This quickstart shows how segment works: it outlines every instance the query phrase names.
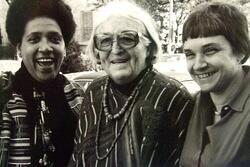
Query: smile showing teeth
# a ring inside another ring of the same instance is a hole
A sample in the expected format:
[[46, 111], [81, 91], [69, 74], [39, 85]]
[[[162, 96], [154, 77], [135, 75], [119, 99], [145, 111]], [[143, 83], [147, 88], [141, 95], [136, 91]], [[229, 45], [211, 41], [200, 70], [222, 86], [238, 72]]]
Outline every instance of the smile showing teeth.
[[44, 58], [42, 59], [38, 59], [37, 61], [42, 63], [45, 62], [52, 62], [54, 60], [50, 58]]
[[200, 79], [202, 79], [207, 78], [211, 76], [215, 73], [217, 72], [208, 72], [210, 73], [200, 74], [196, 76]]
[[110, 62], [114, 64], [123, 63], [127, 62], [127, 59], [117, 59], [119, 60], [114, 60]]
[[52, 58], [40, 58], [42, 59], [38, 59], [36, 60], [39, 65], [43, 66], [47, 66], [52, 65], [54, 61], [53, 60]]

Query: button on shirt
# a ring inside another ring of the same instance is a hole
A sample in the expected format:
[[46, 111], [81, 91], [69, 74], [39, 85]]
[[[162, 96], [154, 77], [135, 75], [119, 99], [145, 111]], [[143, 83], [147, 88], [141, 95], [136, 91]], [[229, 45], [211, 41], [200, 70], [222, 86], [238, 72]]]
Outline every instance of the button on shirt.
[[223, 118], [228, 112], [232, 110], [230, 106], [227, 105], [223, 107], [221, 113], [220, 112], [220, 117]]
[[238, 95], [233, 99], [229, 105], [223, 107], [221, 113], [223, 115], [221, 119], [214, 123], [214, 107], [209, 95], [201, 92], [197, 97], [195, 108], [189, 125], [188, 132], [182, 153], [180, 162], [181, 166], [186, 167], [247, 167], [250, 163], [250, 124], [249, 126], [250, 118], [250, 78], [249, 67], [245, 67], [246, 73], [244, 83], [239, 91]]
[[220, 112], [216, 111], [215, 110], [214, 118], [214, 122], [218, 122], [220, 120], [232, 110], [232, 108], [228, 105], [224, 105], [226, 106], [223, 106]]

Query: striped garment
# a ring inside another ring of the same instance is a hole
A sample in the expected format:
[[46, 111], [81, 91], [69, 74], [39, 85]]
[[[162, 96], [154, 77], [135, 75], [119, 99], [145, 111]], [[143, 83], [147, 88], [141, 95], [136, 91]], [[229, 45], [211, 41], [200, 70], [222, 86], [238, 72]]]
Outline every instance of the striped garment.
[[[5, 106], [2, 112], [2, 120], [0, 126], [0, 167], [15, 166], [22, 167], [31, 165], [31, 154], [30, 156], [31, 147], [30, 149], [31, 144], [29, 130], [27, 114], [27, 108], [26, 104], [21, 95], [17, 94], [13, 92], [12, 97]], [[67, 101], [73, 113], [78, 116], [82, 101], [82, 96], [83, 92], [77, 84], [67, 81], [64, 87], [64, 92], [66, 96]]]
[[[75, 142], [75, 149], [70, 162], [69, 166], [80, 167], [136, 167], [178, 166], [179, 158], [186, 132], [187, 125], [193, 108], [193, 100], [182, 84], [175, 80], [164, 76], [154, 70], [149, 72], [144, 81], [138, 97], [132, 109], [132, 113], [126, 126], [120, 137], [109, 155], [102, 160], [98, 160], [96, 154], [96, 146], [95, 142], [98, 126], [99, 117], [102, 111], [101, 106], [105, 81], [107, 77], [103, 77], [94, 81], [87, 89], [81, 110]], [[124, 116], [117, 120], [110, 122], [106, 120], [104, 115], [102, 114], [98, 152], [102, 157], [110, 147], [113, 140], [118, 136], [128, 112], [126, 112]], [[128, 97], [111, 86], [111, 89], [108, 91], [110, 108], [114, 113], [118, 112], [126, 101]]]

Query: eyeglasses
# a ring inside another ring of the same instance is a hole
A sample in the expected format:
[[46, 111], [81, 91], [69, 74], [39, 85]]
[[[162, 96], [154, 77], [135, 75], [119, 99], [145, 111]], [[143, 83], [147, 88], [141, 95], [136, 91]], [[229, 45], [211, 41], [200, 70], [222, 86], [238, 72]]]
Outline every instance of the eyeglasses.
[[[96, 34], [94, 37], [94, 43], [96, 48], [101, 51], [110, 51], [112, 48], [114, 42], [117, 42], [117, 45], [122, 48], [125, 49], [129, 49], [135, 47], [139, 42], [139, 37], [143, 37], [149, 41], [145, 36], [140, 33], [138, 33], [135, 31], [129, 30], [131, 31], [123, 31], [115, 35], [116, 34], [106, 33]], [[115, 41], [115, 37], [116, 35], [116, 39]]]

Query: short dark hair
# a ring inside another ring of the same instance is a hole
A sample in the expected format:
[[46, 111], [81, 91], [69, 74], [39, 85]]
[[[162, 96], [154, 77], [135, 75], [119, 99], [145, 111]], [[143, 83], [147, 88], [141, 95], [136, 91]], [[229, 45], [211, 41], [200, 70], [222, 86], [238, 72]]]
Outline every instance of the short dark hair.
[[62, 32], [63, 37], [66, 45], [66, 47], [71, 40], [75, 32], [75, 27], [76, 27], [70, 7], [61, 0], [14, 0], [10, 5], [10, 6], [7, 13], [6, 26], [6, 30], [10, 41], [15, 47], [19, 42], [20, 44], [24, 33], [25, 27], [29, 21], [35, 18], [40, 17], [47, 17], [52, 19], [56, 21], [60, 27]]
[[193, 12], [189, 16], [185, 22], [183, 26], [183, 33], [182, 39], [183, 43], [189, 38], [207, 37], [212, 36], [218, 35], [222, 35], [228, 40], [232, 47], [234, 53], [242, 54], [246, 57], [240, 62], [243, 63], [248, 59], [250, 52], [250, 43], [248, 31], [248, 25], [246, 16], [242, 13], [234, 6], [225, 3], [215, 2], [213, 3], [206, 3], [201, 5]]

